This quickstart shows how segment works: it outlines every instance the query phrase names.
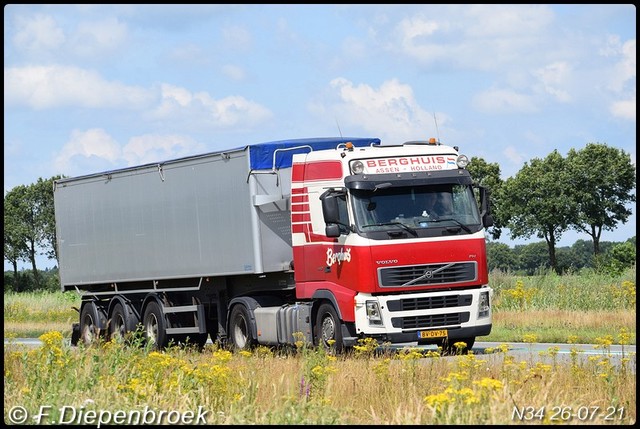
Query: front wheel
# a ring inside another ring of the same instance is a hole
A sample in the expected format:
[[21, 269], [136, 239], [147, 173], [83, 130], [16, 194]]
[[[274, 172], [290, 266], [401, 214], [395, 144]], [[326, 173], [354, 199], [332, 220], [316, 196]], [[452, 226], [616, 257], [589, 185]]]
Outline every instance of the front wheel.
[[229, 333], [232, 347], [237, 350], [249, 350], [255, 343], [251, 330], [250, 317], [248, 309], [243, 304], [236, 304], [231, 311], [229, 321]]
[[343, 340], [341, 326], [341, 322], [333, 305], [326, 303], [322, 303], [318, 309], [316, 320], [316, 337], [318, 345], [330, 350], [333, 350], [338, 353], [343, 352]]

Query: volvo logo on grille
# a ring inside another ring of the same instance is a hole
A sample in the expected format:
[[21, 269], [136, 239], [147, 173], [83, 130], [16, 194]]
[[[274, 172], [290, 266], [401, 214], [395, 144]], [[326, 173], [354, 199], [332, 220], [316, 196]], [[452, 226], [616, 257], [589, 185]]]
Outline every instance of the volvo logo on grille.
[[433, 271], [429, 270], [425, 270], [423, 276], [425, 278], [429, 279], [433, 278]]

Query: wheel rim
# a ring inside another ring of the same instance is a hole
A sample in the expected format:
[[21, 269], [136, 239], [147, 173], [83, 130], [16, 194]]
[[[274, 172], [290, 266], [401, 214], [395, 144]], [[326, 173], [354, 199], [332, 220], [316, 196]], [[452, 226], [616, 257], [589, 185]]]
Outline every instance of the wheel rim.
[[83, 326], [82, 338], [85, 343], [90, 343], [94, 341], [95, 337], [95, 323], [92, 316], [89, 313], [84, 316], [82, 327]]
[[327, 344], [329, 340], [335, 340], [335, 332], [336, 328], [335, 326], [335, 322], [332, 317], [328, 316], [322, 320], [321, 331], [321, 336], [324, 343]]
[[148, 340], [154, 343], [157, 341], [158, 329], [158, 321], [155, 314], [149, 314], [146, 320], [145, 327], [146, 335]]
[[113, 335], [120, 338], [124, 338], [124, 337], [126, 333], [126, 328], [124, 318], [121, 314], [117, 314], [114, 318], [114, 326]]
[[233, 338], [236, 346], [241, 349], [245, 347], [247, 343], [247, 338], [248, 334], [246, 321], [242, 315], [238, 315], [234, 320]]

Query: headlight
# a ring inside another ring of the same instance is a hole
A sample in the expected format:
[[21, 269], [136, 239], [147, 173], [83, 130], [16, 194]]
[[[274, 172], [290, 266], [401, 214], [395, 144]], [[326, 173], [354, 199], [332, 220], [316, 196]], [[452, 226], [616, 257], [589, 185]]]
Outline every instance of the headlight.
[[378, 301], [366, 301], [366, 312], [368, 320], [370, 325], [382, 325], [382, 318], [380, 310]]
[[354, 174], [361, 174], [364, 170], [364, 164], [360, 161], [356, 161], [352, 163], [351, 167]]
[[485, 292], [481, 292], [479, 296], [478, 317], [479, 318], [488, 317], [490, 313], [490, 305], [489, 292], [487, 291]]
[[459, 155], [456, 161], [457, 166], [462, 169], [466, 168], [469, 163], [469, 160], [467, 156], [465, 155]]

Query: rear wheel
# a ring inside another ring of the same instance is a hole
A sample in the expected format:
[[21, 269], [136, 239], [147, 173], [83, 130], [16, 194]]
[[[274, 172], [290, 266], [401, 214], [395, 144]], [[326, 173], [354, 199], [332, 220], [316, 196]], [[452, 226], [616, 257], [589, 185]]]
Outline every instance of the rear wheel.
[[256, 343], [252, 335], [251, 330], [250, 318], [248, 309], [243, 304], [237, 304], [231, 310], [229, 322], [229, 333], [232, 346], [238, 350], [246, 350], [251, 348]]
[[160, 305], [155, 301], [150, 301], [147, 305], [144, 312], [143, 321], [144, 335], [147, 342], [152, 344], [154, 348], [161, 349], [167, 346], [166, 322]]
[[80, 316], [80, 339], [86, 346], [96, 342], [100, 335], [101, 318], [96, 305], [92, 302], [88, 302], [83, 305]]
[[126, 308], [119, 302], [114, 305], [109, 325], [109, 334], [111, 339], [123, 340], [130, 337], [131, 333], [135, 331], [136, 327], [139, 322], [130, 308]]
[[339, 353], [343, 351], [343, 340], [341, 328], [341, 322], [334, 307], [328, 303], [322, 303], [318, 309], [316, 320], [316, 337], [318, 345]]

